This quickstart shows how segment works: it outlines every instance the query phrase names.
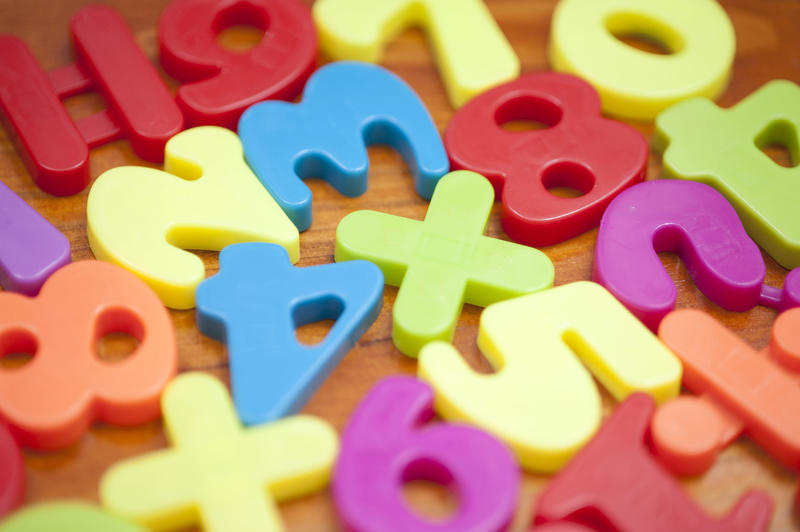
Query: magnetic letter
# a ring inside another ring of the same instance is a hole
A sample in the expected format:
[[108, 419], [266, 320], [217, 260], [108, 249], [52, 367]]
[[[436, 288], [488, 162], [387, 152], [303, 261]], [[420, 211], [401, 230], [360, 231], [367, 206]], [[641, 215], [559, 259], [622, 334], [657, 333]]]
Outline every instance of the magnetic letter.
[[677, 358], [603, 287], [591, 282], [576, 282], [492, 305], [481, 314], [478, 345], [496, 371], [493, 375], [478, 374], [471, 369], [452, 345], [442, 342], [426, 345], [420, 356], [419, 375], [435, 387], [437, 411], [446, 419], [466, 421], [483, 428], [506, 442], [516, 453], [523, 466], [532, 471], [550, 472], [560, 469], [594, 434], [601, 422], [601, 400], [592, 375], [619, 401], [636, 391], [645, 391], [659, 401], [674, 397], [680, 390], [681, 366]]
[[323, 179], [343, 195], [352, 197], [362, 195], [367, 189], [368, 158], [365, 147], [374, 144], [390, 145], [403, 156], [413, 175], [417, 192], [424, 198], [430, 198], [439, 179], [449, 168], [447, 156], [435, 125], [423, 103], [407, 84], [391, 72], [378, 66], [352, 62], [337, 62], [318, 69], [305, 86], [302, 103], [263, 102], [251, 107], [243, 114], [239, 124], [239, 131], [247, 160], [255, 173], [300, 231], [308, 230], [312, 221], [310, 189], [301, 180], [311, 177]]
[[407, 26], [421, 25], [427, 28], [451, 104], [458, 108], [472, 97], [491, 87], [517, 77], [520, 69], [518, 58], [482, 0], [323, 0], [319, 0], [313, 7], [314, 20], [319, 31], [321, 47], [332, 58], [376, 62], [380, 60], [384, 44]]
[[337, 433], [324, 421], [310, 416], [296, 416], [248, 429], [242, 427], [224, 385], [214, 377], [200, 372], [184, 373], [172, 381], [164, 392], [162, 402], [166, 433], [174, 447], [118, 462], [106, 472], [100, 482], [100, 498], [110, 511], [153, 529], [168, 531], [199, 527], [208, 532], [256, 531], [279, 532], [283, 530], [275, 501], [287, 500], [315, 492], [325, 487], [338, 449]]
[[793, 309], [780, 314], [774, 323], [771, 342], [764, 354], [759, 354], [712, 317], [699, 310], [685, 309], [670, 313], [661, 323], [658, 336], [680, 357], [684, 367], [683, 385], [700, 396], [683, 395], [664, 404], [654, 415], [652, 435], [658, 455], [669, 468], [681, 474], [698, 474], [709, 468], [720, 451], [745, 431], [753, 440], [789, 468], [800, 470], [800, 420], [790, 405], [800, 404], [800, 387], [797, 382], [797, 373], [800, 369], [800, 349], [797, 332], [800, 327], [800, 309]]
[[[25, 487], [25, 468], [20, 450], [4, 424], [0, 423], [0, 520], [23, 502]], [[0, 358], [8, 353], [0, 351]]]
[[[303, 406], [321, 383], [379, 315], [383, 299], [383, 275], [374, 264], [362, 261], [297, 268], [292, 267], [286, 251], [278, 245], [260, 243], [230, 245], [220, 253], [220, 273], [202, 282], [196, 290], [198, 328], [205, 334], [226, 343], [228, 347], [233, 399], [239, 416], [245, 425], [261, 424], [295, 412]], [[297, 327], [325, 319], [336, 319], [335, 323], [321, 343], [310, 347], [299, 343], [294, 332]]]
[[619, 405], [594, 438], [546, 487], [537, 499], [534, 524], [556, 522], [567, 520], [584, 525], [593, 530], [606, 529], [622, 532], [672, 532], [678, 530], [689, 532], [762, 532], [768, 529], [772, 512], [772, 502], [764, 492], [750, 492], [743, 496], [727, 516], [721, 519], [711, 519], [687, 496], [677, 481], [657, 464], [648, 451], [644, 439], [654, 406], [651, 398], [642, 394], [635, 394]]
[[[159, 19], [158, 30], [161, 63], [166, 71], [185, 84], [178, 89], [177, 100], [191, 125], [219, 125], [234, 130], [241, 113], [252, 104], [267, 99], [292, 100], [299, 92], [316, 65], [317, 38], [309, 9], [297, 0], [174, 0], [166, 8]], [[230, 25], [247, 24], [260, 28], [265, 34], [259, 43], [248, 51], [234, 51], [223, 48], [217, 42], [217, 34]]]
[[598, 233], [593, 268], [593, 280], [604, 286], [653, 331], [657, 330], [659, 322], [676, 305], [677, 289], [663, 266], [657, 252], [666, 251], [675, 252], [684, 260], [698, 288], [710, 299], [725, 309], [744, 312], [759, 304], [782, 310], [800, 305], [800, 270], [786, 277], [783, 290], [763, 284], [766, 267], [759, 248], [748, 236], [734, 209], [720, 193], [705, 184], [667, 180], [641, 183], [622, 192], [605, 211]]
[[0, 182], [0, 283], [4, 290], [17, 292], [31, 296], [36, 295], [44, 282], [52, 273], [70, 262], [70, 245], [66, 237], [4, 184]]
[[0, 524], [0, 532], [31, 532], [36, 531], [59, 532], [99, 531], [106, 532], [147, 532], [144, 528], [89, 504], [70, 502], [51, 502], [27, 507], [10, 516]]
[[[183, 116], [160, 78], [138, 46], [131, 31], [117, 12], [108, 7], [96, 5], [83, 8], [73, 16], [70, 26], [78, 58], [76, 63], [45, 73], [40, 67], [24, 42], [13, 36], [0, 35], [0, 105], [22, 150], [20, 154], [37, 186], [46, 192], [60, 196], [71, 195], [81, 191], [89, 182], [89, 149], [120, 138], [128, 138], [137, 156], [154, 162], [161, 161], [166, 141], [183, 128]], [[90, 90], [98, 90], [110, 105], [109, 109], [73, 122], [60, 100]]]
[[[501, 222], [505, 232], [514, 241], [533, 246], [556, 244], [595, 227], [610, 201], [625, 188], [644, 179], [649, 148], [643, 136], [630, 126], [601, 117], [599, 97], [591, 85], [574, 76], [550, 72], [526, 75], [478, 96], [457, 112], [449, 123], [444, 137], [452, 168], [471, 170], [486, 176], [494, 186], [497, 197], [502, 198]], [[536, 120], [549, 125], [548, 129], [520, 132], [504, 131], [502, 123], [522, 119]], [[572, 187], [583, 194], [576, 198], [557, 197], [548, 191], [553, 187]]]
[[[768, 83], [730, 109], [721, 109], [708, 100], [699, 98], [680, 103], [663, 112], [656, 121], [655, 148], [663, 150], [663, 177], [704, 182], [717, 189], [732, 203], [749, 235], [780, 264], [789, 269], [800, 266], [800, 226], [797, 215], [797, 206], [800, 202], [800, 176], [798, 134], [800, 130], [800, 87], [790, 81], [779, 80]], [[777, 142], [787, 147], [796, 166], [785, 168], [777, 164], [761, 151], [762, 147]]]
[[[513, 456], [503, 444], [486, 433], [471, 427], [446, 423], [420, 427], [433, 417], [433, 392], [427, 384], [410, 377], [390, 377], [379, 382], [361, 402], [349, 421], [342, 438], [342, 450], [334, 470], [333, 493], [337, 508], [348, 528], [354, 532], [383, 532], [389, 530], [412, 530], [419, 532], [499, 532], [507, 527], [513, 515], [517, 500], [519, 474]], [[446, 485], [459, 495], [460, 507], [445, 523], [426, 521], [409, 509], [402, 497], [402, 485], [413, 480], [425, 480]]]
[[[158, 418], [160, 414], [159, 399], [161, 391], [175, 374], [177, 366], [177, 349], [171, 319], [153, 292], [136, 277], [119, 267], [98, 261], [81, 261], [63, 267], [50, 277], [35, 299], [12, 293], [0, 293], [0, 354], [20, 352], [35, 353], [33, 359], [23, 366], [12, 371], [0, 371], [0, 418], [5, 420], [21, 445], [44, 450], [61, 448], [76, 442], [94, 420], [122, 426], [139, 424]], [[95, 342], [110, 332], [125, 332], [135, 337], [140, 344], [129, 357], [112, 365], [96, 357]]]
[[278, 243], [286, 248], [293, 263], [299, 259], [299, 238], [297, 230], [252, 173], [242, 157], [241, 143], [235, 134], [223, 128], [208, 126], [184, 131], [167, 142], [164, 171], [135, 166], [117, 167], [102, 174], [92, 186], [87, 203], [88, 235], [93, 254], [99, 259], [116, 263], [132, 271], [150, 285], [168, 307], [182, 309], [194, 307], [195, 288], [204, 278], [204, 267], [200, 258], [182, 249], [202, 249], [218, 251], [230, 244], [255, 241]]
[[[599, 91], [604, 111], [612, 115], [639, 120], [652, 120], [662, 110], [679, 101], [695, 96], [715, 98], [723, 92], [727, 85], [735, 53], [735, 36], [732, 24], [723, 8], [714, 0], [560, 0], [552, 17], [549, 50], [550, 62], [554, 69], [575, 74], [591, 83]], [[670, 51], [668, 55], [652, 54], [627, 45], [615, 36], [645, 34], [661, 43]]]
[[484, 307], [495, 302], [551, 287], [555, 273], [552, 263], [545, 254], [536, 249], [483, 235], [493, 202], [492, 186], [482, 176], [468, 171], [456, 171], [445, 176], [437, 187], [423, 222], [373, 211], [356, 211], [344, 217], [337, 227], [335, 261], [362, 259], [376, 263], [384, 273], [386, 284], [400, 287], [393, 310], [393, 340], [397, 348], [406, 355], [415, 357], [426, 343], [435, 340], [451, 341], [457, 320], [464, 302]]

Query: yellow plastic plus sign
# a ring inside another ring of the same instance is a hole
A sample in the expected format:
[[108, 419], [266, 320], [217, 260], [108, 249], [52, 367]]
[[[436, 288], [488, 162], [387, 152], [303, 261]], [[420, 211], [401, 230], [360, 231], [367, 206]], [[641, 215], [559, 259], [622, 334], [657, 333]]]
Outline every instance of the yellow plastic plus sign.
[[268, 424], [244, 429], [236, 415], [226, 389], [220, 381], [204, 373], [187, 373], [173, 380], [164, 392], [162, 406], [168, 436], [174, 447], [118, 463], [106, 472], [101, 482], [100, 493], [103, 503], [110, 511], [156, 530], [179, 530], [199, 525], [207, 532], [276, 532], [283, 529], [275, 502], [311, 493], [325, 487], [338, 449], [338, 439], [335, 432], [325, 421], [309, 416], [294, 416]]

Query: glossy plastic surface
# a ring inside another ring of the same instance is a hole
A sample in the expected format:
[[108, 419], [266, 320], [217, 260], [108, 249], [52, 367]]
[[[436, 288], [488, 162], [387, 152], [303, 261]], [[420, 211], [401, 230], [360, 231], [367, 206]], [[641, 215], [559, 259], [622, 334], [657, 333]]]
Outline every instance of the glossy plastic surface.
[[766, 268], [760, 249], [748, 236], [734, 209], [719, 192], [706, 184], [669, 180], [659, 180], [639, 184], [626, 190], [614, 200], [603, 215], [597, 238], [593, 268], [593, 280], [603, 285], [650, 328], [655, 331], [662, 318], [676, 305], [677, 289], [658, 256], [658, 252], [675, 252], [685, 263], [698, 288], [710, 299], [727, 310], [746, 311], [759, 304], [782, 310], [800, 305], [800, 270], [787, 274], [783, 290], [763, 284]]
[[[293, 268], [285, 250], [277, 245], [260, 243], [230, 245], [220, 253], [220, 273], [202, 282], [196, 292], [198, 329], [203, 333], [227, 344], [233, 397], [239, 417], [248, 425], [264, 423], [298, 411], [343, 357], [376, 319], [383, 303], [383, 275], [374, 264], [364, 261]], [[295, 333], [296, 327], [326, 319], [336, 320], [324, 340], [316, 345], [306, 345], [299, 342]]]
[[681, 396], [661, 407], [654, 416], [652, 433], [655, 447], [661, 459], [670, 469], [681, 474], [699, 474], [711, 466], [720, 451], [744, 432], [754, 441], [789, 468], [800, 470], [800, 421], [790, 405], [800, 404], [800, 390], [797, 373], [800, 368], [800, 309], [792, 309], [778, 316], [774, 324], [770, 344], [764, 353], [758, 353], [731, 331], [702, 311], [686, 309], [670, 313], [660, 324], [659, 336], [680, 358], [684, 366], [684, 386], [700, 396]]
[[[800, 202], [800, 187], [796, 186], [800, 178], [800, 145], [798, 141], [800, 130], [800, 87], [790, 81], [776, 80], [768, 83], [729, 109], [721, 109], [707, 99], [693, 99], [671, 107], [657, 118], [654, 147], [663, 151], [663, 177], [699, 181], [715, 187], [732, 203], [750, 237], [780, 264], [786, 268], [800, 267], [800, 219], [797, 215], [797, 206]], [[783, 145], [790, 153], [794, 166], [788, 169], [776, 163], [760, 150], [771, 144]]]
[[[116, 425], [135, 425], [156, 419], [160, 416], [159, 400], [161, 392], [177, 370], [177, 348], [171, 319], [153, 292], [136, 277], [119, 267], [99, 261], [81, 261], [65, 266], [50, 277], [35, 299], [12, 293], [0, 293], [0, 342], [4, 353], [28, 353], [34, 356], [23, 366], [12, 369], [0, 369], [0, 413], [21, 445], [39, 449], [58, 449], [76, 442], [94, 420]], [[136, 338], [139, 346], [124, 360], [109, 362], [98, 358], [95, 343], [111, 332], [124, 332]]]
[[27, 295], [36, 295], [43, 284], [52, 273], [71, 261], [70, 244], [66, 237], [3, 183], [0, 183], [0, 284], [4, 290], [17, 292]]
[[619, 405], [594, 438], [545, 488], [539, 495], [536, 504], [534, 524], [566, 520], [579, 523], [593, 530], [614, 530], [620, 532], [671, 532], [679, 530], [689, 532], [759, 532], [768, 530], [772, 512], [772, 502], [764, 492], [752, 492], [745, 494], [725, 517], [718, 519], [708, 517], [684, 491], [680, 483], [660, 466], [649, 453], [644, 439], [654, 406], [652, 399], [645, 395], [635, 394]]
[[365, 147], [374, 144], [390, 145], [403, 156], [413, 176], [416, 191], [425, 199], [430, 198], [438, 181], [449, 169], [446, 153], [433, 120], [419, 97], [403, 80], [384, 68], [369, 64], [353, 62], [339, 62], [326, 65], [315, 72], [304, 89], [303, 100], [297, 104], [282, 102], [264, 102], [247, 109], [239, 123], [239, 131], [247, 160], [255, 173], [300, 231], [305, 231], [312, 224], [311, 191], [302, 179], [316, 178], [325, 180], [341, 194], [352, 197], [361, 195], [366, 191], [369, 162]]
[[[72, 18], [70, 26], [77, 54], [77, 63], [46, 73], [42, 70], [24, 42], [13, 36], [0, 35], [0, 107], [22, 150], [20, 154], [37, 186], [48, 193], [60, 196], [71, 195], [81, 191], [89, 182], [89, 148], [121, 138], [128, 138], [137, 156], [155, 162], [162, 160], [164, 146], [167, 140], [183, 128], [183, 116], [156, 71], [139, 47], [125, 22], [115, 10], [105, 6], [95, 5], [80, 9]], [[73, 122], [59, 99], [88, 91], [97, 90], [109, 104], [109, 109]]]
[[187, 130], [172, 138], [167, 144], [164, 171], [144, 167], [128, 166], [114, 168], [101, 175], [92, 186], [87, 202], [87, 225], [89, 242], [95, 257], [124, 266], [147, 282], [168, 307], [180, 309], [193, 308], [195, 289], [205, 276], [203, 263], [197, 256], [183, 249], [220, 250], [230, 244], [256, 241], [277, 243], [286, 248], [293, 263], [299, 260], [299, 236], [297, 230], [253, 174], [243, 159], [241, 143], [235, 134], [223, 128], [208, 126]]
[[380, 60], [385, 43], [408, 26], [422, 26], [427, 30], [450, 101], [456, 109], [474, 96], [496, 85], [515, 78], [519, 75], [520, 65], [517, 56], [482, 0], [321, 0], [314, 4], [313, 13], [323, 51], [332, 58], [376, 62]]
[[167, 531], [199, 527], [208, 532], [254, 531], [277, 532], [283, 530], [276, 502], [311, 494], [325, 487], [338, 449], [337, 433], [325, 421], [309, 416], [297, 416], [248, 429], [243, 429], [223, 383], [208, 374], [195, 372], [183, 374], [172, 381], [165, 391], [162, 401], [167, 434], [173, 447], [119, 462], [106, 471], [100, 483], [100, 498], [109, 510], [152, 529]]
[[357, 259], [369, 260], [381, 267], [387, 284], [400, 287], [393, 309], [393, 339], [396, 347], [405, 354], [414, 357], [425, 344], [434, 340], [451, 341], [459, 314], [464, 303], [481, 306], [553, 286], [554, 267], [545, 254], [536, 249], [483, 235], [493, 202], [492, 186], [481, 176], [469, 171], [458, 171], [447, 174], [436, 188], [424, 221], [414, 220], [373, 211], [356, 211], [344, 217], [337, 227], [335, 257], [336, 262]]
[[[599, 92], [605, 113], [630, 119], [651, 120], [660, 112], [674, 103], [695, 96], [717, 98], [727, 86], [735, 53], [735, 38], [734, 29], [724, 9], [714, 0], [560, 0], [552, 17], [549, 48], [550, 63], [555, 70], [576, 74], [591, 83]], [[670, 52], [664, 55], [647, 52], [628, 45], [616, 37], [644, 35], [662, 44]]]
[[[444, 138], [452, 168], [471, 170], [486, 176], [495, 187], [495, 196], [502, 199], [501, 225], [512, 240], [531, 246], [556, 244], [595, 227], [610, 201], [625, 188], [644, 179], [649, 148], [643, 136], [628, 125], [601, 117], [599, 97], [591, 85], [574, 76], [551, 72], [540, 72], [526, 75], [480, 95], [458, 111], [449, 122]], [[546, 125], [546, 129], [527, 131], [505, 131], [501, 125], [518, 120], [538, 121]], [[555, 187], [569, 187], [581, 193], [579, 197], [558, 197], [548, 190]]]
[[[158, 26], [161, 63], [166, 71], [185, 84], [178, 89], [177, 100], [190, 125], [219, 125], [234, 130], [241, 113], [249, 106], [266, 99], [291, 100], [298, 94], [316, 66], [317, 37], [308, 7], [296, 0], [173, 0], [162, 13]], [[264, 37], [251, 49], [243, 51], [226, 49], [217, 43], [217, 35], [231, 25], [248, 25], [264, 31]]]
[[678, 359], [607, 291], [595, 283], [577, 282], [491, 305], [481, 315], [478, 346], [496, 371], [489, 376], [472, 370], [452, 345], [438, 341], [425, 346], [420, 354], [419, 375], [435, 387], [437, 412], [447, 419], [466, 421], [488, 430], [511, 446], [525, 469], [540, 472], [558, 471], [592, 436], [602, 421], [601, 401], [593, 376], [619, 401], [636, 391], [647, 392], [660, 402], [678, 395], [682, 369]]
[[[333, 492], [338, 511], [350, 532], [384, 532], [388, 530], [413, 530], [417, 532], [498, 532], [506, 529], [514, 513], [519, 485], [519, 474], [513, 457], [504, 445], [487, 434], [472, 427], [447, 423], [421, 426], [433, 419], [433, 393], [428, 385], [413, 378], [400, 376], [382, 379], [362, 400], [350, 419], [342, 437], [342, 450], [334, 471]], [[444, 485], [458, 496], [459, 504], [455, 513], [442, 522], [428, 521], [412, 511], [403, 499], [402, 488], [405, 483], [420, 480]]]
[[[4, 424], [0, 423], [0, 520], [22, 503], [24, 497], [26, 481], [23, 459], [19, 448]], [[0, 351], [0, 356], [5, 354]]]
[[0, 532], [147, 532], [144, 528], [87, 503], [77, 502], [51, 502], [27, 507], [10, 516], [0, 524]]

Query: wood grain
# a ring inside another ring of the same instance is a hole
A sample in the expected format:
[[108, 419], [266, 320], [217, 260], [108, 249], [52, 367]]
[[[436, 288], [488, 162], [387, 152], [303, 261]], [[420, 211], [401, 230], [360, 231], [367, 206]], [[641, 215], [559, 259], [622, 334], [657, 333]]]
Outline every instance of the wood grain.
[[[721, 100], [722, 106], [730, 106], [772, 78], [785, 78], [800, 83], [800, 2], [793, 0], [725, 0], [721, 2], [734, 23], [738, 47], [731, 84]], [[167, 445], [160, 422], [130, 429], [96, 425], [79, 443], [54, 454], [25, 451], [28, 485], [25, 503], [65, 498], [97, 500], [97, 481], [108, 466], [118, 460]], [[359, 198], [343, 198], [326, 184], [312, 179], [315, 225], [301, 236], [301, 266], [332, 262], [335, 226], [346, 213], [365, 207], [421, 220], [428, 205], [413, 192], [411, 177], [400, 156], [385, 148], [370, 148], [369, 191]], [[800, 529], [800, 522], [792, 510], [798, 475], [783, 467], [745, 437], [725, 451], [707, 474], [683, 482], [692, 498], [714, 516], [724, 514], [745, 491], [758, 488], [771, 493], [775, 503], [772, 531]], [[391, 343], [391, 310], [397, 289], [386, 287], [381, 316], [316, 393], [304, 411], [327, 419], [340, 431], [354, 407], [373, 384], [387, 374], [415, 374], [416, 362], [400, 354]], [[21, 36], [46, 70], [71, 62], [73, 53], [68, 35], [68, 20], [74, 11], [88, 2], [81, 0], [0, 0], [0, 32]], [[68, 198], [54, 198], [40, 191], [32, 183], [6, 132], [0, 129], [0, 178], [70, 238], [73, 260], [93, 259], [86, 237], [85, 205], [88, 190]], [[441, 132], [453, 114], [423, 32], [414, 29], [404, 32], [388, 46], [382, 63], [408, 81], [424, 100]], [[524, 73], [547, 69], [546, 46], [554, 0], [490, 0], [486, 2], [521, 59]], [[679, 287], [679, 307], [698, 307], [717, 317], [758, 349], [766, 344], [775, 312], [761, 307], [745, 313], [727, 313], [706, 299], [695, 287], [677, 256], [663, 253], [662, 260]], [[181, 371], [204, 370], [228, 382], [227, 355], [222, 345], [201, 335], [196, 328], [194, 311], [171, 311], [179, 343]], [[329, 532], [343, 530], [327, 492], [280, 506], [288, 531]], [[556, 265], [556, 285], [589, 278], [596, 233], [596, 229], [569, 241], [543, 249]], [[156, 22], [167, 0], [116, 0], [104, 2], [120, 10], [145, 52], [157, 63]], [[480, 309], [467, 305], [459, 323], [454, 342], [474, 368], [490, 371], [475, 344]], [[124, 140], [93, 150], [91, 161], [92, 178], [118, 165], [143, 165]], [[510, 530], [527, 530], [536, 494], [547, 483], [547, 477], [525, 474], [518, 511]], [[414, 486], [408, 495], [425, 514], [442, 515], [455, 505], [445, 490]], [[67, 105], [73, 117], [87, 116], [103, 107], [101, 97], [89, 94], [68, 99]], [[786, 272], [767, 257], [769, 283], [780, 285]], [[216, 253], [200, 252], [210, 276], [218, 270]], [[504, 239], [495, 207], [489, 226], [489, 235]], [[248, 32], [232, 32], [224, 37], [235, 45], [253, 38]], [[647, 178], [656, 178], [660, 171], [660, 157], [651, 155]], [[326, 330], [321, 326], [308, 326], [302, 333], [305, 338], [321, 338]], [[652, 125], [633, 124], [650, 139]], [[177, 83], [160, 71], [173, 91]], [[606, 412], [613, 408], [613, 401], [605, 397]], [[112, 340], [107, 349], [120, 349]]]

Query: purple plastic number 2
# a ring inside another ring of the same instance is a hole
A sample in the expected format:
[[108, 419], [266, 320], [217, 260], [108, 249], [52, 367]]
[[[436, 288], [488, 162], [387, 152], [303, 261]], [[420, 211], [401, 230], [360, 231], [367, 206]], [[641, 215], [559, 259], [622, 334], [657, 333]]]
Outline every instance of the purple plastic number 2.
[[746, 311], [759, 304], [782, 310], [800, 305], [800, 267], [787, 274], [783, 290], [763, 284], [766, 271], [765, 263], [757, 245], [750, 239], [731, 204], [712, 187], [697, 182], [670, 180], [660, 180], [638, 184], [626, 190], [611, 202], [602, 219], [598, 233], [593, 270], [593, 280], [603, 285], [649, 328], [656, 330], [663, 317], [676, 305], [677, 291], [671, 278], [664, 268], [657, 253], [664, 251], [677, 253], [685, 263], [697, 287], [710, 299], [727, 310]]

